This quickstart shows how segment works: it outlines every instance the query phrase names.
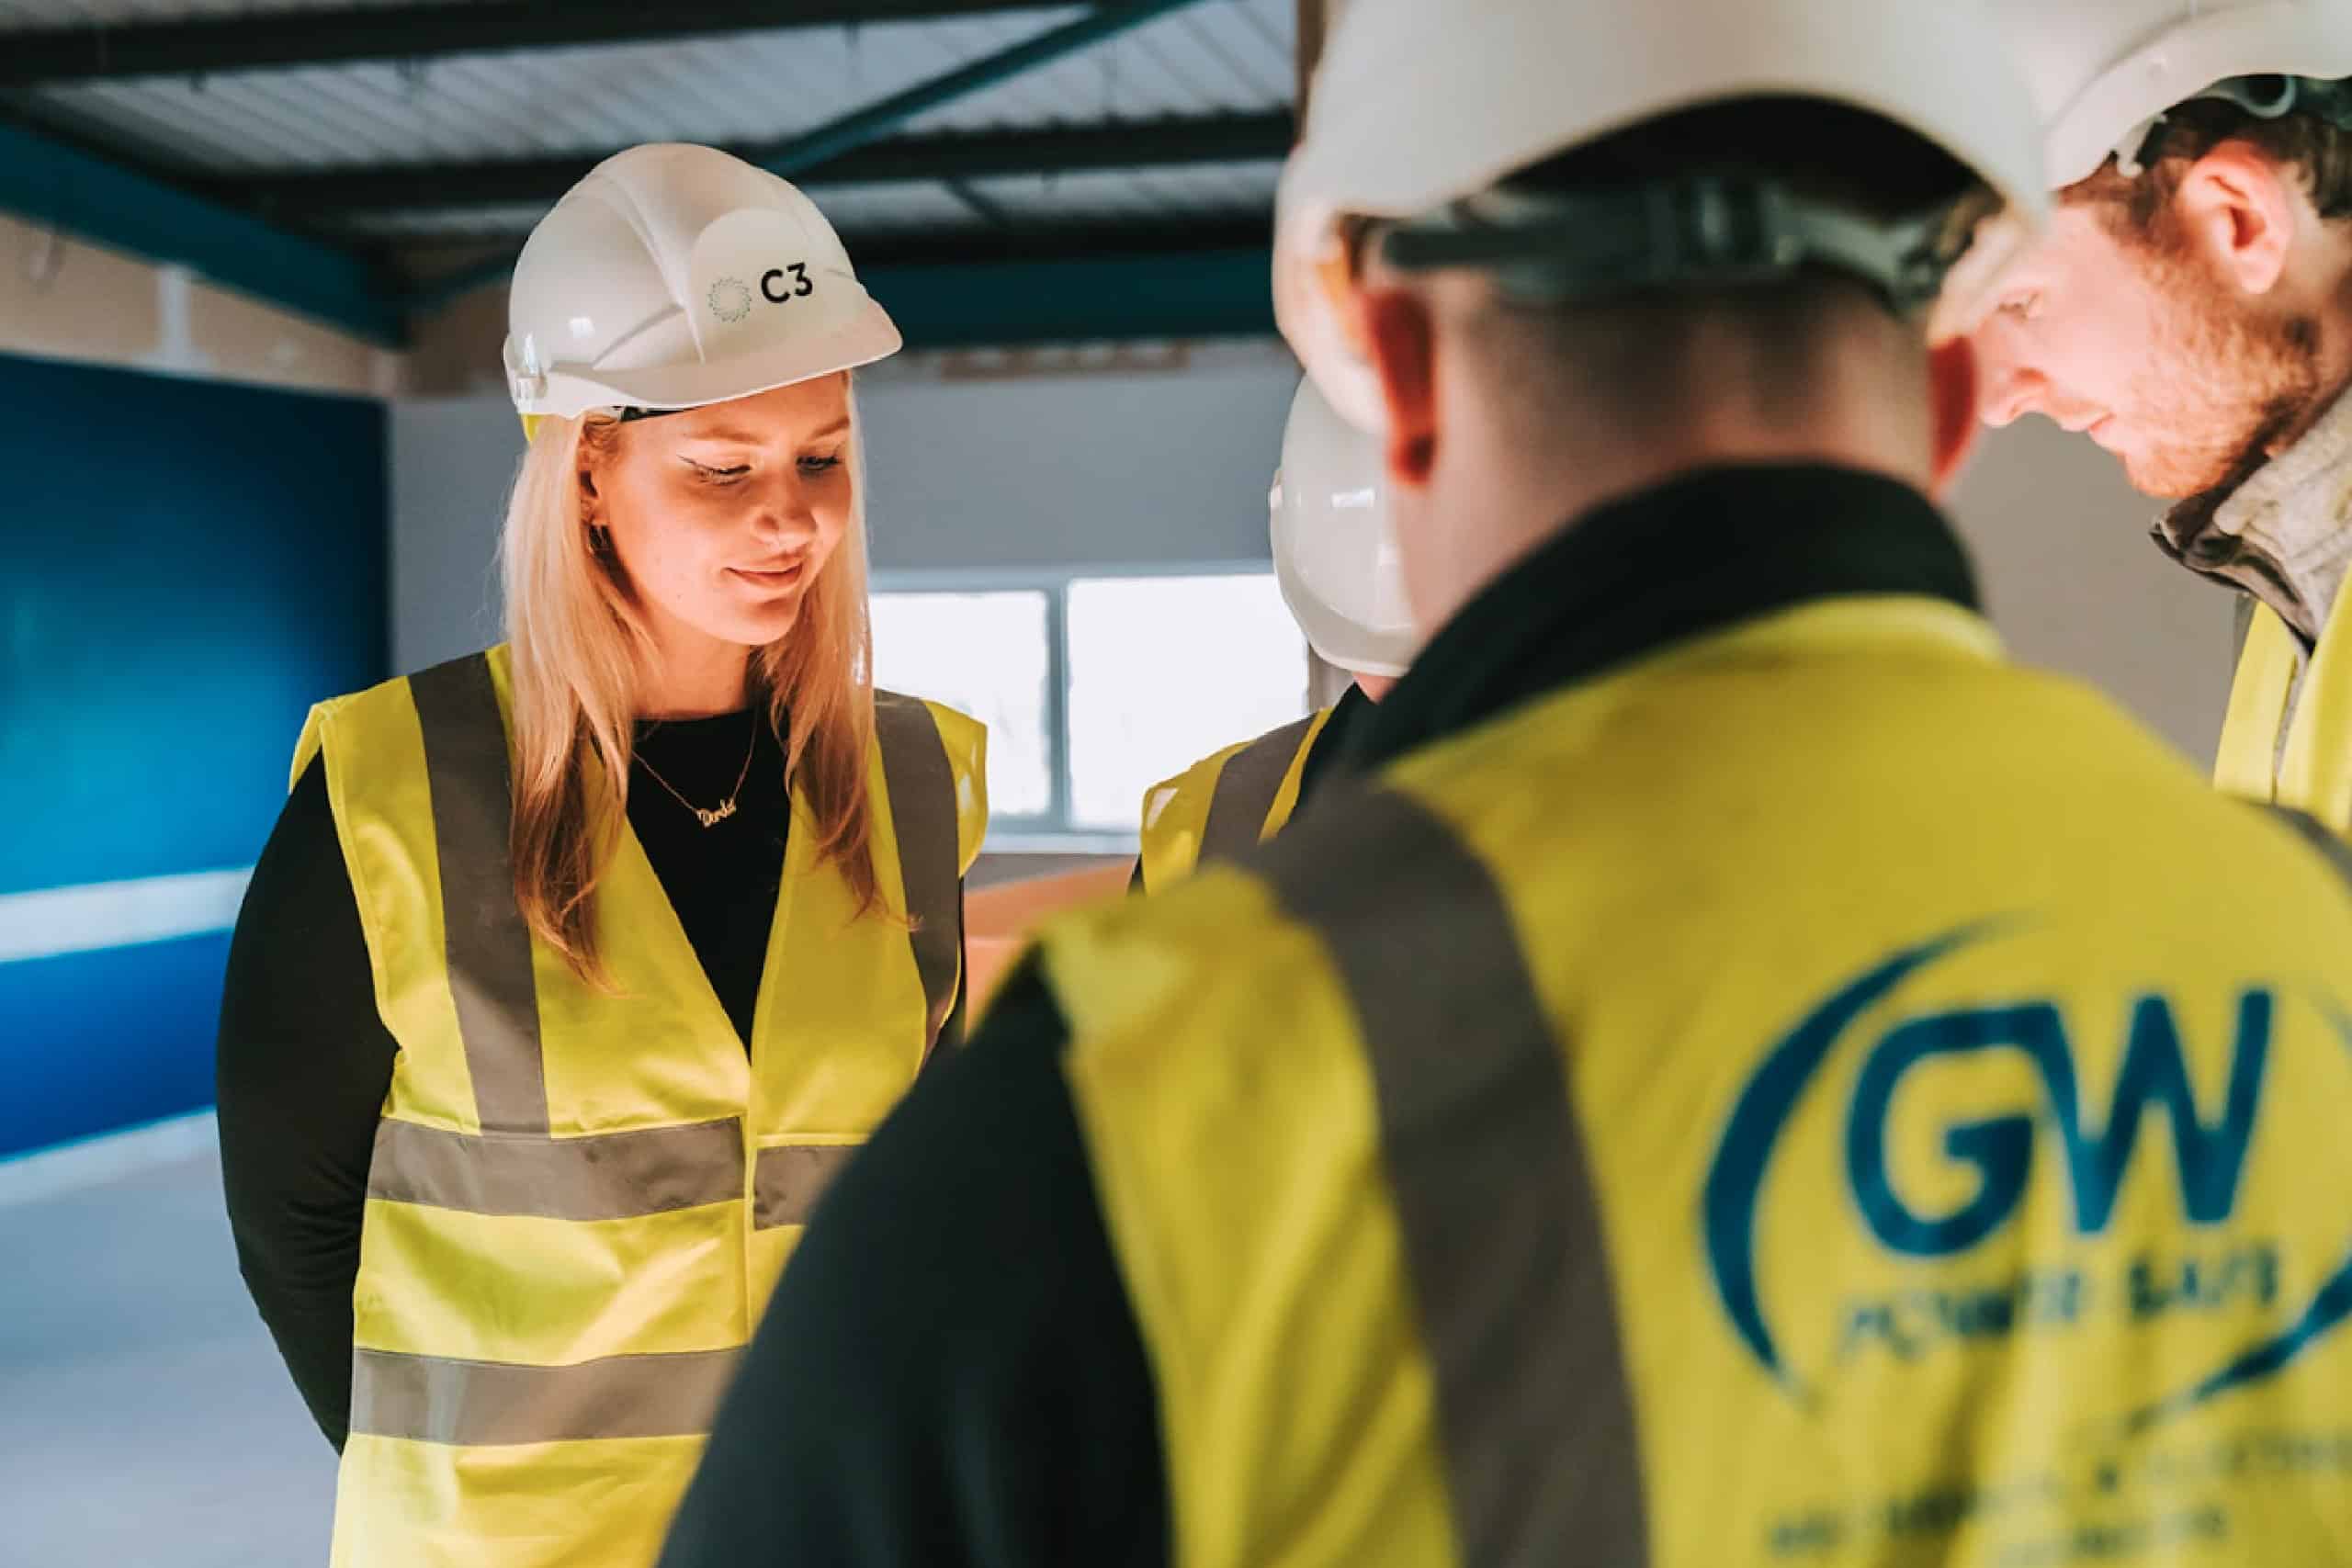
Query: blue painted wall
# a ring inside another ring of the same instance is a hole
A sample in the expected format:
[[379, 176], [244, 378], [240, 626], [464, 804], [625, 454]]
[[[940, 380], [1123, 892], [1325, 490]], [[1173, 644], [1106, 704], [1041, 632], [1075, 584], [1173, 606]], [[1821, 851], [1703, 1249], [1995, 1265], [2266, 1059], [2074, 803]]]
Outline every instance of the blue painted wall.
[[[388, 674], [386, 413], [379, 403], [0, 356], [0, 895], [250, 865], [273, 825], [302, 716], [313, 700], [372, 684]], [[0, 963], [0, 1156], [200, 1107], [211, 1100], [211, 1052], [226, 936], [217, 933], [138, 946]]]

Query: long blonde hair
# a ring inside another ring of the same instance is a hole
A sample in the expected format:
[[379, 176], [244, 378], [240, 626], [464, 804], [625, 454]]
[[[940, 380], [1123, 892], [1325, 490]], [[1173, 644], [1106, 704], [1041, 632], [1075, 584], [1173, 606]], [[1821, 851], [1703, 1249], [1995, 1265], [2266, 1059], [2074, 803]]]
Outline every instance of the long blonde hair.
[[[593, 540], [579, 478], [582, 453], [609, 450], [618, 421], [594, 411], [578, 419], [543, 419], [522, 462], [508, 508], [501, 549], [507, 626], [512, 644], [515, 778], [510, 837], [516, 900], [530, 926], [586, 981], [604, 984], [593, 897], [625, 818], [638, 699], [655, 650], [651, 633], [615, 557]], [[752, 654], [752, 681], [785, 743], [786, 773], [818, 829], [817, 856], [843, 872], [861, 914], [881, 903], [872, 853], [866, 765], [874, 728], [863, 450], [854, 389], [850, 398], [851, 519], [832, 557], [808, 591], [793, 630]]]

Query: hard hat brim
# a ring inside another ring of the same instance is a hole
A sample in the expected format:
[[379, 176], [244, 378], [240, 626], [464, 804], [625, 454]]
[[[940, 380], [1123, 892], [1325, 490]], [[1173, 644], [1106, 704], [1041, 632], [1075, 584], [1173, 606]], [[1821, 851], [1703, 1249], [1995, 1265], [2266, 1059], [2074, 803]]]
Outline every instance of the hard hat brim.
[[514, 399], [518, 413], [574, 418], [593, 409], [616, 406], [677, 411], [725, 402], [856, 368], [888, 357], [902, 349], [903, 338], [886, 310], [869, 297], [848, 320], [823, 333], [793, 340], [764, 351], [706, 363], [633, 369], [595, 370], [560, 366], [550, 367], [544, 378], [545, 390], [535, 397]]
[[2352, 75], [2352, 7], [2270, 4], [2189, 16], [2117, 62], [2084, 87], [2051, 118], [2044, 152], [2051, 188], [2062, 191], [2097, 173], [2121, 146], [2134, 132], [2215, 84], [2240, 76], [2279, 74], [2331, 79]]

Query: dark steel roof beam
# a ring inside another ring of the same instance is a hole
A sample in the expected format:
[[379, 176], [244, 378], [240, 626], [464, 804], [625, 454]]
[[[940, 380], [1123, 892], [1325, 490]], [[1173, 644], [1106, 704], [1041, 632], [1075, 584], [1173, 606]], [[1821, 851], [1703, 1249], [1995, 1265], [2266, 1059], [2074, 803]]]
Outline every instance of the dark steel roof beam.
[[746, 31], [775, 32], [894, 22], [920, 22], [1059, 8], [1033, 0], [423, 0], [411, 4], [327, 9], [281, 9], [164, 21], [82, 25], [9, 31], [0, 51], [0, 88], [17, 88], [142, 76], [195, 76], [390, 60], [426, 60], [451, 55], [639, 42]]

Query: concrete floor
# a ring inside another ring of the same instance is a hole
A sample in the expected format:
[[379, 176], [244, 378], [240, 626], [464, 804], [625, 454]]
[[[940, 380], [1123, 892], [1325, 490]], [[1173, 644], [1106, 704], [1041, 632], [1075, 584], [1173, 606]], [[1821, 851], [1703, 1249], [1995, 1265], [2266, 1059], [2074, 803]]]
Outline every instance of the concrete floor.
[[0, 1208], [0, 1568], [318, 1568], [327, 1558], [334, 1456], [310, 1422], [239, 1280], [222, 1204], [217, 1159], [185, 1159], [107, 1184]]

